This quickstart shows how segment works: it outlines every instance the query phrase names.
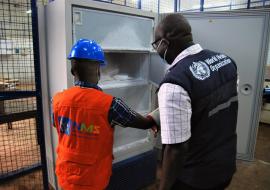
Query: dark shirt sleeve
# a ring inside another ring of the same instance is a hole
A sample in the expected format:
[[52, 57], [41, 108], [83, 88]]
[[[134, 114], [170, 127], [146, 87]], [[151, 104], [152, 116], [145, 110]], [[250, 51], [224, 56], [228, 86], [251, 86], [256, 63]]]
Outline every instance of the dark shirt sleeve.
[[125, 104], [121, 99], [117, 98], [114, 97], [110, 108], [108, 116], [108, 120], [112, 127], [113, 127], [116, 125], [123, 127], [128, 127], [133, 122], [136, 117], [136, 112], [134, 111]]

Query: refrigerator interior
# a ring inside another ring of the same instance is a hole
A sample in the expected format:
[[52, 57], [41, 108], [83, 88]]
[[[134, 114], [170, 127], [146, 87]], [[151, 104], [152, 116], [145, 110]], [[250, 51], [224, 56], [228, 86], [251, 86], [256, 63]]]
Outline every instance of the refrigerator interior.
[[74, 41], [84, 38], [93, 39], [100, 44], [103, 49], [112, 50], [129, 50], [133, 51], [135, 50], [142, 51], [140, 50], [149, 51], [151, 47], [151, 43], [153, 35], [153, 30], [154, 22], [153, 18], [150, 18], [131, 15], [112, 12], [108, 11], [96, 10], [89, 8], [83, 7], [78, 7], [74, 6], [72, 9], [73, 23], [73, 37]]
[[[72, 29], [73, 43], [77, 40], [83, 38], [92, 39], [99, 43], [105, 52], [105, 56], [107, 63], [107, 67], [101, 67], [101, 75], [99, 85], [105, 92], [121, 99], [131, 108], [142, 115], [150, 112], [152, 105], [151, 100], [152, 86], [148, 81], [149, 76], [150, 54], [154, 22], [153, 18], [124, 14], [108, 11], [96, 10], [86, 7], [82, 7], [72, 6]], [[120, 161], [153, 149], [153, 145], [152, 134], [147, 130], [143, 130], [128, 128], [124, 128], [116, 126], [114, 136], [114, 154], [115, 158], [114, 162]]]
[[[142, 115], [145, 115], [151, 111], [152, 105], [151, 101], [152, 87], [148, 81], [149, 65], [150, 58], [148, 52], [106, 52], [105, 55], [107, 63], [107, 67], [101, 67], [101, 76], [99, 84], [102, 89], [107, 93], [122, 99], [129, 107]], [[136, 152], [140, 153], [151, 148], [151, 135], [148, 130], [143, 130], [131, 128], [125, 128], [116, 126], [114, 136], [114, 154], [116, 159], [115, 161], [121, 160], [125, 157], [130, 157], [136, 153]]]
[[136, 86], [142, 84], [146, 84], [148, 79], [149, 63], [149, 53], [137, 52], [105, 52], [105, 56], [107, 64], [106, 67], [101, 67], [101, 72], [100, 85], [105, 89], [112, 88], [116, 88], [126, 86]]

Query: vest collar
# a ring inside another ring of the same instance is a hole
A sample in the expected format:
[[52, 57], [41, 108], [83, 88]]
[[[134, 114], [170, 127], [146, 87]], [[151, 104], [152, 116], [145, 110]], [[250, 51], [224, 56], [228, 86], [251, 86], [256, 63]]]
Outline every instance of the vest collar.
[[190, 55], [193, 55], [198, 53], [204, 49], [198, 44], [195, 44], [187, 48], [178, 55], [173, 62], [169, 67], [168, 70], [169, 70], [173, 67], [181, 60]]
[[82, 81], [75, 81], [74, 84], [76, 86], [78, 86], [82, 88], [91, 88], [102, 91], [102, 89], [96, 84], [94, 84]]

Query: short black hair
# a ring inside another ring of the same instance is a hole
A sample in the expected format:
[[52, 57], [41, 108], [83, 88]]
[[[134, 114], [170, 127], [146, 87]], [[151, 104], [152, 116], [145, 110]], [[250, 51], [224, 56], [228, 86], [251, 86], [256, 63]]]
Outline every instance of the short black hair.
[[171, 43], [171, 42], [175, 42], [186, 43], [193, 42], [193, 39], [191, 31], [192, 31], [191, 27], [189, 23], [185, 17], [181, 14], [177, 13], [178, 14], [170, 14], [165, 17], [159, 24], [158, 26], [166, 39]]

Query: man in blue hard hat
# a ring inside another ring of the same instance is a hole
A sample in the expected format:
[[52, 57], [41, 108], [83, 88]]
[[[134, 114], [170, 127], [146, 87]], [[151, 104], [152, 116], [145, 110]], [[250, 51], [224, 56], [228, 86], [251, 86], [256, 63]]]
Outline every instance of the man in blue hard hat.
[[100, 66], [105, 66], [104, 53], [100, 46], [93, 40], [81, 39], [72, 48], [68, 58], [71, 62], [71, 72], [75, 78], [75, 85], [68, 89], [55, 95], [53, 99], [53, 123], [57, 130], [59, 143], [57, 149], [57, 153], [56, 172], [60, 186], [65, 190], [101, 190], [105, 189], [109, 182], [112, 168], [113, 150], [113, 137], [114, 127], [116, 124], [123, 127], [131, 127], [141, 129], [155, 128], [156, 123], [149, 117], [144, 117], [130, 109], [121, 99], [112, 96], [103, 92], [101, 88], [97, 85], [100, 77]]

